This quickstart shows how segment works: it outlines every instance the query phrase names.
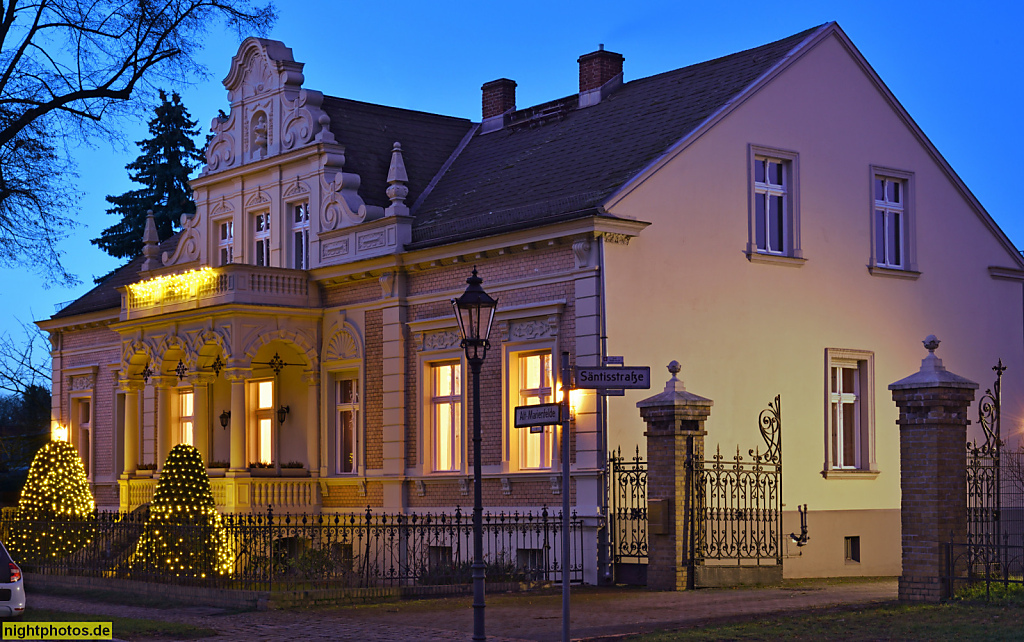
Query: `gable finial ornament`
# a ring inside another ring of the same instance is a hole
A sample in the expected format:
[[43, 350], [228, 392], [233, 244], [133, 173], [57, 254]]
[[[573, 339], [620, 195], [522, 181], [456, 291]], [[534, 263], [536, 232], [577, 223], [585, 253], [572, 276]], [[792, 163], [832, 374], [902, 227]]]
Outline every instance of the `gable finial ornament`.
[[154, 213], [151, 209], [147, 211], [147, 216], [143, 240], [144, 244], [143, 249], [143, 254], [145, 258], [141, 270], [148, 271], [162, 266], [158, 263], [159, 251], [159, 236], [156, 227]]
[[409, 208], [404, 204], [409, 192], [407, 185], [408, 178], [402, 154], [401, 144], [396, 141], [393, 145], [391, 161], [387, 178], [388, 185], [386, 193], [392, 204], [387, 208], [387, 216], [409, 215]]

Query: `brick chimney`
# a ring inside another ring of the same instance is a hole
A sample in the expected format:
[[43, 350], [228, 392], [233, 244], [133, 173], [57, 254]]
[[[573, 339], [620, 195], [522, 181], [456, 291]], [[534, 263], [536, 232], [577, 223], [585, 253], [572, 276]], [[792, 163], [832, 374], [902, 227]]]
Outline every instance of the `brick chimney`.
[[502, 78], [485, 83], [482, 87], [482, 118], [486, 119], [499, 116], [510, 110], [515, 110], [515, 91], [517, 83], [511, 79]]
[[605, 45], [601, 44], [597, 51], [578, 57], [579, 69], [579, 90], [581, 94], [592, 90], [599, 89], [609, 81], [622, 73], [624, 57], [620, 54], [603, 50]]

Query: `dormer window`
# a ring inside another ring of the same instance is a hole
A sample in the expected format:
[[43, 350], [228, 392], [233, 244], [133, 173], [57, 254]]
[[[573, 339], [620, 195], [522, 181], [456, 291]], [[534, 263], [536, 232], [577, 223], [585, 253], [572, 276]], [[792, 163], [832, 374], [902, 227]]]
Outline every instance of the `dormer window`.
[[233, 262], [233, 246], [234, 242], [233, 235], [233, 220], [221, 221], [218, 226], [219, 230], [218, 247], [220, 259], [220, 265], [226, 265]]
[[258, 266], [270, 266], [270, 217], [269, 213], [264, 212], [255, 215], [253, 236], [254, 240], [254, 256], [253, 263]]
[[300, 203], [293, 206], [292, 211], [293, 255], [293, 268], [303, 270], [309, 269], [309, 210], [308, 203]]

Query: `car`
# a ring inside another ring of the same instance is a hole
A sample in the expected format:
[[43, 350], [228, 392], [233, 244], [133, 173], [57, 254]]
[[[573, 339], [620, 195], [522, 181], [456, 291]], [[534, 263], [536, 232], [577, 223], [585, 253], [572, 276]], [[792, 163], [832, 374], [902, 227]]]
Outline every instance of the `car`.
[[23, 577], [21, 569], [11, 557], [5, 547], [0, 542], [0, 617], [20, 617], [25, 613], [26, 599], [23, 583]]

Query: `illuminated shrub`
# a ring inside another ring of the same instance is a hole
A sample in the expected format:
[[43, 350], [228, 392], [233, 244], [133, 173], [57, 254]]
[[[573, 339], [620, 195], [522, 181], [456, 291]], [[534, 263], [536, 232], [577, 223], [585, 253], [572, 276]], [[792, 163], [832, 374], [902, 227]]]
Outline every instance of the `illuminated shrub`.
[[171, 449], [156, 486], [147, 521], [132, 563], [132, 573], [182, 577], [204, 577], [230, 573], [233, 562], [226, 531], [216, 509], [206, 468], [198, 451], [192, 446], [180, 444]]
[[31, 464], [26, 482], [20, 496], [14, 526], [8, 546], [16, 560], [28, 563], [58, 559], [90, 543], [94, 534], [95, 504], [83, 465], [73, 445], [63, 441], [50, 441], [38, 451]]

